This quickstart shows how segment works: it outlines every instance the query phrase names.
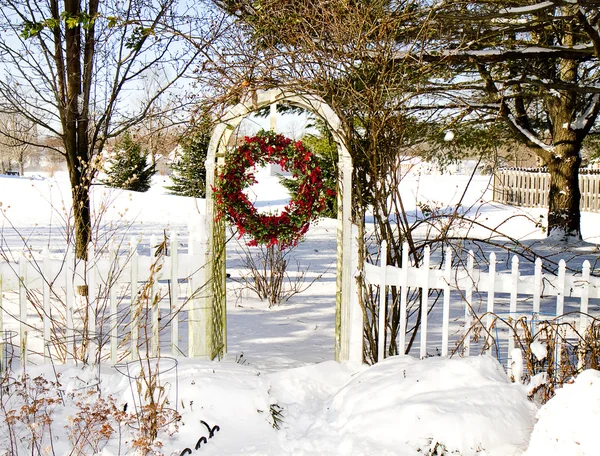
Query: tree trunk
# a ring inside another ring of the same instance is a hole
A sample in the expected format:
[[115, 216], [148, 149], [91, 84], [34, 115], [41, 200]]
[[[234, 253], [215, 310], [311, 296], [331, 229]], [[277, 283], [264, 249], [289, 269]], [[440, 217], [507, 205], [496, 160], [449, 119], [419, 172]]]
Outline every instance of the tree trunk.
[[[92, 69], [93, 59], [93, 50], [88, 49], [93, 43], [93, 26], [87, 30], [90, 39], [86, 43], [85, 54], [82, 50], [82, 26], [67, 26], [64, 30], [65, 53], [64, 60], [61, 53], [57, 52], [55, 58], [58, 68], [66, 68], [61, 85], [64, 87], [65, 101], [65, 106], [61, 113], [61, 118], [63, 125], [63, 136], [72, 192], [73, 204], [75, 247], [75, 255], [77, 259], [87, 260], [87, 253], [91, 238], [90, 186], [93, 173], [90, 162], [87, 112], [90, 84], [89, 75]], [[77, 17], [81, 12], [79, 0], [65, 0], [64, 6], [65, 12], [72, 17]], [[86, 77], [82, 79], [82, 57], [87, 65]], [[90, 15], [96, 12], [95, 1], [90, 1]], [[53, 1], [54, 7], [53, 16], [57, 16], [59, 12], [57, 3]]]
[[[68, 160], [68, 165], [72, 194], [73, 206], [75, 255], [77, 259], [87, 260], [88, 245], [91, 243], [91, 222], [90, 199], [89, 191], [90, 191], [89, 179], [83, 174], [81, 169], [73, 164], [72, 161]], [[85, 174], [85, 166], [83, 171]]]
[[547, 163], [550, 179], [548, 222], [548, 235], [563, 237], [564, 241], [571, 237], [581, 238], [580, 225], [580, 192], [578, 179], [581, 160], [578, 145], [570, 143], [556, 145], [556, 153]]
[[[550, 129], [552, 136], [553, 150], [546, 154], [545, 160], [550, 174], [549, 207], [548, 216], [548, 235], [561, 238], [565, 241], [573, 237], [581, 239], [580, 222], [580, 192], [578, 179], [581, 160], [580, 152], [583, 139], [582, 130], [573, 127], [573, 123], [577, 117], [578, 93], [573, 90], [564, 90], [559, 92], [559, 97], [549, 91], [545, 97], [545, 102], [550, 121]], [[559, 64], [560, 80], [576, 85], [578, 74], [578, 63], [573, 60], [562, 59]], [[565, 39], [565, 45], [573, 45], [572, 35], [568, 33]]]

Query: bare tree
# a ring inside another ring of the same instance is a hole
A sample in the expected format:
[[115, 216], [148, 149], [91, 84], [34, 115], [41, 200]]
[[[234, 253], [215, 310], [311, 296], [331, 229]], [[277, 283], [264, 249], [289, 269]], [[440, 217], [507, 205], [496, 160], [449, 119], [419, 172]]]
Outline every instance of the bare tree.
[[[0, 22], [3, 32], [0, 42], [0, 61], [4, 74], [0, 81], [0, 111], [11, 114], [18, 113], [37, 126], [39, 133], [60, 138], [63, 145], [54, 149], [66, 158], [72, 191], [76, 257], [85, 260], [91, 236], [90, 186], [97, 172], [97, 160], [107, 140], [129, 129], [150, 115], [167, 116], [171, 113], [152, 109], [161, 97], [177, 88], [178, 81], [189, 72], [209, 37], [218, 32], [203, 20], [202, 4], [193, 15], [174, 0], [124, 2], [101, 2], [97, 0], [1, 0]], [[143, 76], [157, 67], [166, 75], [141, 104], [132, 99], [145, 90]], [[173, 31], [183, 29], [196, 37], [196, 47], [190, 46]]]
[[26, 159], [30, 156], [34, 149], [33, 144], [37, 139], [36, 125], [25, 117], [17, 113], [0, 114], [0, 153], [1, 167], [3, 173], [12, 168], [13, 161], [18, 165], [20, 175], [24, 175], [24, 164]]
[[[140, 141], [149, 154], [152, 164], [157, 171], [166, 169], [165, 163], [168, 158], [168, 154], [176, 147], [180, 131], [189, 124], [189, 117], [186, 111], [176, 114], [179, 103], [178, 97], [171, 97], [167, 99], [157, 100], [151, 108], [148, 114], [137, 126], [134, 131], [136, 139]], [[147, 89], [142, 95], [140, 103], [144, 105], [148, 103], [150, 98], [160, 87], [163, 80], [169, 76], [165, 72], [155, 69], [145, 76], [145, 85]], [[160, 113], [168, 113], [172, 115], [156, 115]]]

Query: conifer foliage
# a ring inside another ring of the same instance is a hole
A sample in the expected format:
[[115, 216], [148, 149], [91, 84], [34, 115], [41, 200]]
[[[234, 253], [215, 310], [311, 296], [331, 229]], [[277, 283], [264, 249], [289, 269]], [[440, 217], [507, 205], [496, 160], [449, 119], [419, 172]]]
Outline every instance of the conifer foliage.
[[151, 183], [151, 179], [155, 172], [155, 167], [148, 163], [148, 152], [142, 149], [141, 144], [133, 139], [130, 133], [127, 131], [115, 146], [115, 153], [113, 158], [109, 159], [106, 170], [107, 178], [102, 182], [111, 187], [140, 192], [146, 192], [150, 187]]
[[182, 196], [186, 196], [200, 198], [204, 198], [206, 191], [206, 175], [205, 162], [212, 131], [207, 127], [197, 129], [194, 133], [185, 138], [180, 144], [180, 152], [171, 166], [172, 171], [171, 178], [173, 185], [166, 187], [171, 193]]

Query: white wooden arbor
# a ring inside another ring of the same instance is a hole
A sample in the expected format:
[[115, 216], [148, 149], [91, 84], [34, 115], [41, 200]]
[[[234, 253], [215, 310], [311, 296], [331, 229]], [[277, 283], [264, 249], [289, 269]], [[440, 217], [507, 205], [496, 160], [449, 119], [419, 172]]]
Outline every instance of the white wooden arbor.
[[351, 290], [353, 281], [351, 204], [352, 192], [352, 162], [343, 131], [341, 120], [329, 106], [320, 98], [314, 95], [293, 93], [277, 89], [254, 92], [247, 99], [232, 108], [221, 118], [212, 135], [206, 161], [206, 233], [207, 237], [206, 260], [206, 292], [190, 311], [190, 319], [196, 321], [200, 328], [206, 328], [206, 332], [195, 331], [194, 340], [190, 340], [190, 356], [213, 358], [220, 356], [227, 351], [226, 327], [225, 260], [225, 228], [222, 221], [215, 222], [215, 206], [212, 188], [214, 186], [217, 169], [225, 162], [226, 148], [235, 129], [245, 117], [265, 106], [271, 106], [272, 114], [277, 104], [282, 102], [311, 111], [322, 119], [331, 131], [337, 145], [339, 157], [338, 192], [337, 266], [336, 285], [336, 307], [335, 356], [337, 361], [344, 361], [350, 359], [350, 311], [352, 296]]

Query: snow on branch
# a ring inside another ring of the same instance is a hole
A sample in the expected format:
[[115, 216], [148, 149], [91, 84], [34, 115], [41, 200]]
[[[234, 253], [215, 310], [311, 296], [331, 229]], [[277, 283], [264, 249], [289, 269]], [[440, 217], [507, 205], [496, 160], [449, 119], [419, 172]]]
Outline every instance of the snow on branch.
[[600, 85], [596, 84], [584, 84], [579, 81], [576, 83], [570, 83], [562, 81], [551, 81], [547, 79], [541, 79], [534, 76], [525, 76], [519, 75], [518, 77], [507, 79], [504, 83], [505, 86], [519, 85], [524, 84], [532, 84], [530, 85], [545, 87], [546, 89], [565, 90], [585, 94], [595, 94], [600, 93]]
[[585, 110], [575, 121], [572, 125], [573, 130], [583, 130], [588, 126], [589, 122], [593, 122], [597, 114], [600, 102], [600, 94], [594, 94], [588, 105]]
[[592, 41], [597, 55], [600, 55], [600, 29], [597, 24], [592, 24], [588, 18], [587, 14], [583, 7], [579, 7], [578, 12], [578, 17], [581, 24], [588, 35]]
[[513, 114], [509, 114], [508, 117], [511, 122], [519, 131], [522, 134], [531, 142], [543, 150], [550, 152], [554, 152], [554, 147], [546, 144], [540, 140], [530, 131], [522, 127], [517, 121], [517, 120]]
[[555, 4], [551, 1], [546, 1], [544, 2], [525, 6], [521, 7], [517, 7], [501, 9], [498, 13], [505, 15], [511, 15], [528, 13], [537, 12], [548, 8], [555, 7]]
[[[498, 49], [468, 50], [454, 50], [442, 51], [438, 53], [429, 53], [419, 54], [418, 58], [424, 61], [434, 61], [462, 62], [475, 61], [483, 63], [501, 62], [511, 60], [523, 60], [538, 59], [557, 58], [572, 59], [582, 61], [590, 60], [594, 58], [594, 48], [592, 43], [572, 47], [556, 46], [550, 47], [530, 46], [517, 49], [508, 49], [504, 50]], [[394, 54], [394, 60], [403, 60], [410, 57], [410, 52], [404, 51], [399, 51]]]

